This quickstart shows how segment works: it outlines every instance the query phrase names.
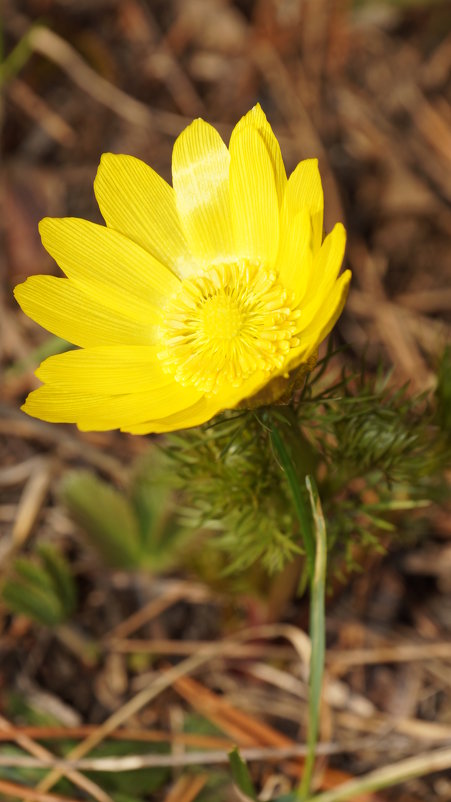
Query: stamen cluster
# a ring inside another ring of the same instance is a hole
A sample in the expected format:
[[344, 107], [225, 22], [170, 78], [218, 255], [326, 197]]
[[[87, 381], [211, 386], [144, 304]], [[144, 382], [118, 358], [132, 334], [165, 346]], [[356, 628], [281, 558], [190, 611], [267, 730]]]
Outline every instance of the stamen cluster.
[[226, 384], [237, 388], [257, 370], [271, 372], [282, 367], [288, 351], [300, 344], [296, 332], [300, 311], [292, 308], [293, 300], [290, 293], [279, 283], [275, 272], [266, 270], [257, 262], [242, 259], [236, 262], [216, 265], [196, 277], [183, 281], [179, 290], [171, 299], [162, 316], [160, 331], [161, 350], [158, 354], [164, 371], [172, 374], [176, 381], [185, 386], [190, 385], [207, 394], [217, 394]]

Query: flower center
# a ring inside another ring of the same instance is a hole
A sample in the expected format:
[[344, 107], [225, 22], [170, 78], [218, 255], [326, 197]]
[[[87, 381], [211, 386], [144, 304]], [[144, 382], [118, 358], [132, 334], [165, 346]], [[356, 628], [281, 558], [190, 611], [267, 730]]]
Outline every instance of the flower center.
[[210, 396], [228, 387], [238, 387], [258, 369], [269, 374], [282, 368], [289, 350], [300, 344], [295, 335], [300, 311], [292, 309], [290, 293], [278, 282], [275, 273], [261, 269], [259, 264], [243, 259], [236, 263], [213, 266], [203, 273], [184, 281], [163, 312], [160, 328], [161, 350], [158, 355], [164, 371], [171, 374], [182, 385], [192, 385]]

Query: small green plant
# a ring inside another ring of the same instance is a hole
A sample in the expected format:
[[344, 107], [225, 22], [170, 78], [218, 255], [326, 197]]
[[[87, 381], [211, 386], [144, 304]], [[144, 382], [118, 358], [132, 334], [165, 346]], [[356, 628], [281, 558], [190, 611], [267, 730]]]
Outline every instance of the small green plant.
[[180, 550], [186, 540], [187, 532], [181, 528], [176, 519], [174, 495], [170, 488], [159, 477], [160, 454], [155, 449], [151, 449], [145, 459], [139, 462], [132, 474], [128, 487], [124, 490], [120, 490], [89, 471], [73, 471], [64, 478], [60, 487], [61, 498], [73, 518], [82, 529], [88, 540], [101, 555], [105, 562], [112, 567], [130, 570], [146, 569], [152, 571], [166, 570], [177, 562]]
[[13, 612], [25, 615], [40, 624], [51, 627], [63, 624], [72, 616], [76, 606], [76, 590], [74, 581], [67, 562], [60, 552], [54, 547], [49, 544], [42, 544], [37, 547], [37, 553], [31, 557], [22, 557], [15, 560], [11, 573], [5, 581], [2, 588], [2, 597], [4, 602]]
[[[344, 370], [334, 378], [331, 352], [319, 362], [290, 406], [273, 407], [271, 413], [301, 475], [312, 474], [316, 478], [327, 523], [330, 574], [359, 567], [355, 559], [355, 550], [383, 549], [389, 532], [392, 538], [404, 537], [403, 522], [397, 519], [397, 511], [422, 508], [444, 496], [443, 470], [451, 454], [449, 427], [449, 399], [451, 395], [451, 359], [447, 351], [439, 365], [437, 391], [412, 398], [407, 387], [396, 390], [390, 389], [389, 376], [381, 370], [371, 379], [364, 365], [359, 372]], [[164, 451], [170, 466], [168, 476], [181, 493], [180, 519], [184, 527], [209, 530], [214, 536], [209, 539], [207, 548], [225, 553], [226, 572], [234, 573], [250, 569], [258, 561], [268, 573], [276, 573], [304, 549], [299, 534], [299, 524], [291, 502], [287, 481], [274, 456], [275, 445], [265, 422], [265, 412], [236, 411], [224, 415], [212, 425], [168, 436]]]

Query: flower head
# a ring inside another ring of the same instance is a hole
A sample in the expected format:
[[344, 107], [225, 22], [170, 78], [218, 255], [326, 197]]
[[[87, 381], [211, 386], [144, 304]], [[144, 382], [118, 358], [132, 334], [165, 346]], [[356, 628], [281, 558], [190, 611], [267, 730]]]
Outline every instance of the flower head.
[[106, 227], [74, 218], [44, 219], [39, 226], [43, 243], [67, 277], [33, 276], [15, 289], [16, 298], [26, 313], [45, 328], [79, 347], [43, 361], [36, 374], [44, 384], [29, 395], [23, 408], [30, 415], [52, 422], [75, 422], [83, 430], [119, 429], [133, 433], [163, 432], [202, 424], [220, 411], [261, 397], [263, 387], [278, 388], [272, 394], [281, 395], [290, 378], [311, 361], [343, 309], [350, 278], [349, 270], [338, 277], [345, 248], [345, 229], [338, 223], [323, 242], [323, 195], [316, 159], [302, 161], [287, 180], [278, 142], [258, 104], [235, 126], [228, 149], [215, 129], [199, 118], [180, 134], [173, 149], [173, 188], [144, 163], [130, 156], [104, 154], [93, 186]]

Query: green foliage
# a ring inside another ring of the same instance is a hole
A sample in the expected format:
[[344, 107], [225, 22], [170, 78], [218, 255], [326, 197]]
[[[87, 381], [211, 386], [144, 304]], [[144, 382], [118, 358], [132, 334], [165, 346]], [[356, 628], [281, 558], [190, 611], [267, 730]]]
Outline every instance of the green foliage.
[[76, 593], [75, 584], [68, 565], [62, 554], [49, 544], [41, 544], [37, 550], [37, 557], [27, 558], [20, 558], [15, 561], [11, 575], [5, 581], [2, 588], [2, 597], [4, 602], [13, 612], [26, 615], [37, 622], [50, 627], [60, 625], [72, 616], [76, 605]]
[[360, 374], [343, 371], [340, 380], [331, 387], [315, 388], [315, 376], [310, 378], [297, 405], [298, 418], [302, 426], [308, 426], [317, 448], [335, 475], [341, 472], [345, 480], [377, 471], [388, 481], [396, 482], [407, 481], [435, 473], [443, 467], [446, 451], [444, 447], [444, 433], [437, 424], [433, 398], [423, 394], [417, 397], [410, 396], [408, 385], [396, 390], [390, 389], [388, 376], [380, 373], [375, 377], [368, 377], [363, 368]]
[[159, 453], [153, 448], [146, 458], [139, 463], [132, 475], [128, 489], [121, 491], [98, 477], [92, 471], [75, 471], [68, 474], [63, 480], [60, 487], [61, 498], [73, 518], [83, 530], [90, 543], [96, 548], [107, 564], [115, 568], [134, 570], [143, 568], [155, 571], [166, 569], [177, 561], [180, 549], [187, 535], [176, 522], [172, 495], [169, 487], [161, 482]]
[[165, 445], [165, 455], [170, 464], [166, 476], [181, 491], [185, 504], [180, 511], [182, 526], [213, 531], [215, 536], [210, 542], [212, 548], [222, 550], [227, 558], [226, 573], [249, 568], [259, 559], [269, 573], [280, 571], [284, 564], [302, 551], [294, 530], [290, 496], [272, 452], [268, 433], [253, 413], [235, 413], [223, 416], [217, 424], [169, 436]]
[[330, 352], [308, 377], [302, 390], [289, 406], [256, 411], [225, 413], [214, 422], [201, 428], [168, 436], [164, 451], [169, 462], [168, 479], [180, 490], [182, 502], [180, 517], [182, 525], [209, 532], [211, 536], [205, 543], [204, 557], [218, 563], [214, 553], [221, 549], [224, 555], [222, 569], [226, 574], [248, 570], [258, 562], [269, 573], [278, 572], [298, 554], [303, 553], [302, 542], [287, 479], [277, 462], [277, 451], [268, 421], [273, 419], [277, 427], [284, 426], [283, 436], [300, 476], [312, 473], [316, 478], [327, 522], [330, 570], [336, 574], [347, 568], [358, 568], [362, 550], [383, 549], [387, 539], [406, 535], [400, 511], [419, 509], [444, 496], [443, 470], [451, 452], [450, 433], [451, 359], [448, 351], [439, 365], [437, 391], [412, 398], [407, 387], [392, 389], [389, 376], [380, 371], [373, 378], [363, 366], [360, 372], [345, 370], [337, 375]]
[[381, 550], [389, 532], [391, 537], [408, 536], [398, 511], [420, 509], [430, 502], [443, 500], [446, 494], [443, 472], [450, 459], [451, 438], [446, 428], [451, 382], [451, 360], [447, 351], [440, 362], [435, 393], [410, 396], [408, 385], [395, 390], [390, 386], [390, 376], [379, 370], [376, 376], [369, 376], [364, 365], [358, 374], [345, 369], [337, 380], [327, 382], [330, 356], [311, 374], [296, 405], [299, 423], [322, 458], [322, 480], [319, 484], [328, 523], [328, 543], [338, 560], [331, 560], [335, 571], [341, 567], [358, 568], [354, 560], [355, 547]]
[[139, 539], [138, 524], [128, 500], [115, 488], [97, 477], [91, 471], [78, 471], [70, 473], [64, 478], [60, 488], [62, 500], [75, 520], [86, 533], [108, 563], [117, 568], [131, 569], [139, 565]]

